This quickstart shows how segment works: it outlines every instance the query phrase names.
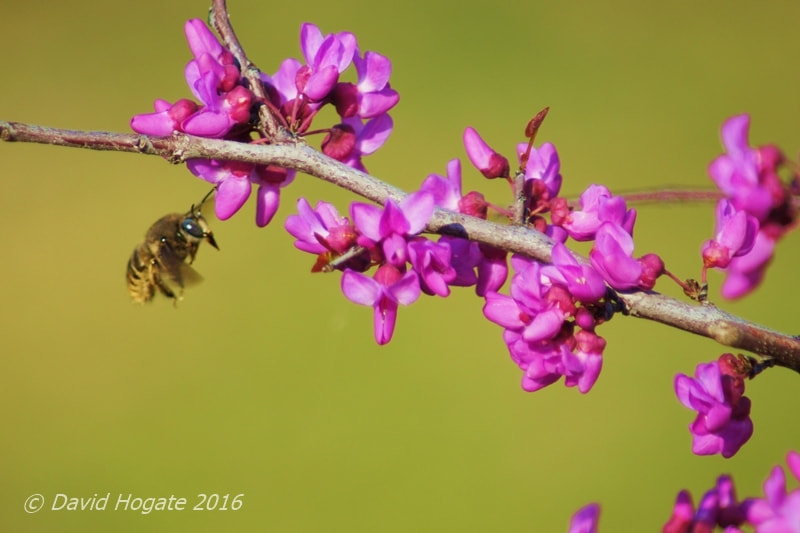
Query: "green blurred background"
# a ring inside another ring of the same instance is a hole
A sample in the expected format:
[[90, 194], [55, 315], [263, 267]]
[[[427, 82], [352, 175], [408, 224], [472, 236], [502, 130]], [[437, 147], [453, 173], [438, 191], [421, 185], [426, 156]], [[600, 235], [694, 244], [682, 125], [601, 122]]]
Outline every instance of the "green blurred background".
[[[383, 348], [372, 342], [371, 310], [351, 304], [340, 295], [338, 275], [309, 275], [313, 259], [294, 250], [281, 224], [299, 197], [331, 200], [344, 210], [352, 196], [304, 176], [283, 192], [283, 205], [271, 227], [256, 229], [252, 203], [229, 222], [210, 221], [222, 251], [202, 246], [195, 266], [206, 279], [175, 309], [163, 298], [144, 308], [130, 304], [124, 283], [124, 265], [149, 224], [165, 213], [184, 210], [207, 191], [205, 183], [155, 157], [0, 142], [1, 349], [0, 529], [18, 531], [566, 531], [570, 514], [592, 500], [602, 503], [601, 531], [659, 531], [682, 487], [699, 496], [723, 472], [733, 473], [742, 495], [757, 495], [771, 466], [800, 445], [798, 376], [777, 369], [748, 385], [757, 433], [733, 460], [693, 457], [687, 428], [692, 416], [673, 398], [672, 377], [722, 353], [719, 345], [644, 321], [618, 318], [599, 331], [608, 339], [604, 372], [589, 396], [558, 384], [536, 394], [524, 394], [497, 327], [483, 319], [480, 300], [462, 290], [447, 300], [426, 298], [401, 311], [394, 340]], [[552, 108], [537, 141], [554, 141], [560, 152], [565, 193], [576, 195], [594, 181], [618, 190], [709, 184], [705, 167], [720, 151], [718, 129], [725, 117], [751, 112], [753, 143], [778, 142], [793, 158], [800, 145], [798, 83], [800, 36], [792, 24], [800, 15], [798, 2], [731, 3], [727, 2], [335, 2], [230, 2], [232, 20], [251, 58], [266, 72], [274, 72], [283, 57], [300, 57], [298, 30], [303, 21], [314, 21], [325, 32], [349, 30], [357, 34], [361, 48], [379, 51], [393, 59], [392, 84], [401, 94], [392, 138], [367, 164], [372, 173], [409, 191], [453, 157], [464, 157], [460, 134], [471, 124], [495, 147], [510, 155], [529, 117], [546, 105]], [[0, 30], [5, 42], [0, 118], [66, 128], [127, 132], [130, 115], [151, 110], [152, 99], [189, 97], [181, 72], [189, 56], [181, 28], [187, 18], [206, 16], [209, 1], [142, 2], [3, 2]], [[659, 252], [678, 276], [699, 276], [699, 244], [712, 233], [712, 206], [640, 206], [636, 250]], [[787, 333], [800, 330], [794, 309], [799, 244], [796, 233], [783, 241], [763, 287], [748, 300], [721, 306]], [[142, 497], [181, 496], [196, 504], [198, 493], [245, 494], [239, 511], [125, 512], [49, 511], [55, 493], [84, 497], [109, 493]], [[505, 185], [485, 182], [465, 164], [465, 190], [482, 188], [494, 201], [507, 202]], [[45, 495], [46, 509], [28, 516], [22, 505], [33, 492]], [[658, 288], [676, 296], [678, 291], [663, 281]]]

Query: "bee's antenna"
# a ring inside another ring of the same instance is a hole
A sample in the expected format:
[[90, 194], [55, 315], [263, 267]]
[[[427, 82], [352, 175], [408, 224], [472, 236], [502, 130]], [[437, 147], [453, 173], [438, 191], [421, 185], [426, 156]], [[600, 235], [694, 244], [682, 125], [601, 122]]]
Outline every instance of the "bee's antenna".
[[205, 203], [212, 195], [216, 190], [216, 185], [206, 194], [198, 205], [192, 205], [189, 213], [195, 213], [195, 212], [199, 213]]
[[216, 187], [213, 187], [203, 198], [200, 203], [197, 209], [202, 208], [202, 207], [212, 194], [216, 191]]

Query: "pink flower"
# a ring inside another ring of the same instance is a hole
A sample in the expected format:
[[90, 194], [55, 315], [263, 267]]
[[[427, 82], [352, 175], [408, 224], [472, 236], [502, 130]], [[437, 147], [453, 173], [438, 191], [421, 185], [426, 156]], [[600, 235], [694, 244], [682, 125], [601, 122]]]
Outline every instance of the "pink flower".
[[505, 157], [495, 151], [487, 144], [483, 140], [474, 128], [467, 127], [463, 135], [463, 139], [466, 151], [469, 158], [472, 163], [486, 178], [491, 179], [500, 177], [505, 178], [509, 178], [509, 162]]
[[737, 210], [729, 200], [723, 198], [717, 203], [716, 218], [716, 231], [714, 239], [706, 241], [701, 249], [705, 268], [726, 268], [734, 257], [739, 257], [745, 255], [753, 248], [759, 228], [758, 220], [744, 211]]
[[341, 285], [342, 291], [346, 297], [355, 303], [373, 307], [374, 313], [374, 333], [376, 342], [380, 345], [388, 343], [392, 338], [396, 323], [398, 306], [411, 304], [419, 297], [420, 291], [419, 281], [415, 272], [409, 271], [404, 274], [395, 267], [385, 264], [378, 268], [373, 278], [351, 270], [345, 270], [342, 276]]
[[[718, 361], [698, 365], [693, 379], [680, 373], [676, 376], [674, 385], [678, 399], [685, 406], [698, 412], [694, 421], [689, 427], [693, 437], [692, 452], [698, 455], [709, 455], [719, 453], [726, 458], [732, 457], [751, 436], [753, 432], [753, 424], [749, 416], [750, 410], [750, 399], [742, 395], [744, 388], [744, 377], [735, 375], [727, 361], [734, 356], [725, 353]], [[725, 374], [721, 369], [721, 361], [726, 366]]]

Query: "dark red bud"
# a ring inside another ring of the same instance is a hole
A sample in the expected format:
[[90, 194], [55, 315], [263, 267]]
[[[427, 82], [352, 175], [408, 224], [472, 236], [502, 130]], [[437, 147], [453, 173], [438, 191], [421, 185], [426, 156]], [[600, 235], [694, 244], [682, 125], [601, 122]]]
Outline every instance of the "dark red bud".
[[546, 116], [549, 111], [549, 106], [538, 113], [530, 120], [526, 126], [525, 131], [525, 137], [530, 138], [535, 137], [537, 132]]
[[657, 278], [661, 276], [664, 272], [665, 267], [662, 259], [656, 254], [647, 254], [638, 259], [638, 260], [642, 266], [642, 272], [638, 286], [644, 290], [649, 290], [653, 288], [656, 282]]
[[358, 92], [357, 88], [354, 84], [347, 82], [339, 82], [334, 87], [330, 95], [330, 101], [335, 107], [338, 113], [341, 118], [348, 118], [356, 115], [358, 111]]
[[485, 220], [487, 217], [487, 209], [488, 205], [482, 193], [475, 191], [471, 191], [459, 200], [458, 205], [459, 212]]
[[354, 150], [356, 142], [356, 136], [352, 127], [345, 124], [338, 124], [330, 129], [329, 133], [326, 136], [321, 145], [323, 153], [331, 157], [340, 161], [346, 160]]
[[272, 165], [266, 166], [260, 165], [256, 167], [256, 172], [261, 180], [269, 184], [278, 185], [285, 181], [288, 173], [287, 169]]
[[508, 160], [503, 156], [495, 152], [490, 156], [488, 166], [485, 168], [481, 169], [481, 173], [488, 179], [503, 178], [508, 179], [510, 169]]
[[179, 124], [188, 117], [197, 111], [198, 105], [193, 101], [186, 99], [180, 99], [174, 103], [168, 112], [169, 117]]

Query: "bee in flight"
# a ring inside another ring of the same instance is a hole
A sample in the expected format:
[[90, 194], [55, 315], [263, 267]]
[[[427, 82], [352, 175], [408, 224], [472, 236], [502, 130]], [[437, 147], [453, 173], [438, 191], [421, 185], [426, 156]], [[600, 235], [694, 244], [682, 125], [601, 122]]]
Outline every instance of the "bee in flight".
[[147, 231], [143, 242], [135, 248], [127, 264], [126, 280], [128, 290], [134, 302], [143, 303], [151, 301], [158, 291], [175, 302], [181, 298], [185, 282], [198, 281], [202, 278], [189, 266], [194, 260], [200, 243], [203, 239], [215, 248], [219, 249], [211, 231], [201, 212], [202, 206], [214, 191], [213, 188], [203, 199], [197, 207], [193, 205], [187, 213], [174, 213], [166, 215], [156, 221]]

